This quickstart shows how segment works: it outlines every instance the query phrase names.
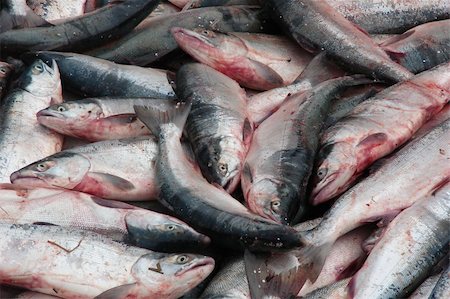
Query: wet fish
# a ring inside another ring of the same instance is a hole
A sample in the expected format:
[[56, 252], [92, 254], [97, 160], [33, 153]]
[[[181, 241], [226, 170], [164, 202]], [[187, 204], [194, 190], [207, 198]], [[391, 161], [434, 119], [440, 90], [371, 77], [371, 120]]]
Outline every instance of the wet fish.
[[417, 75], [409, 81], [397, 84], [379, 93], [374, 97], [360, 104], [344, 118], [324, 132], [321, 141], [321, 148], [318, 156], [317, 169], [314, 180], [315, 185], [312, 194], [311, 203], [317, 204], [330, 199], [346, 190], [361, 172], [378, 159], [388, 154], [410, 139], [413, 134], [428, 120], [442, 109], [450, 100], [450, 62]]
[[34, 27], [47, 24], [47, 22], [43, 19], [34, 13], [27, 5], [26, 0], [0, 0], [0, 33], [13, 29], [17, 28], [21, 28]]
[[137, 246], [162, 252], [174, 252], [191, 248], [196, 248], [209, 244], [209, 238], [196, 232], [186, 224], [173, 217], [119, 202], [106, 200], [82, 193], [64, 190], [40, 188], [32, 189], [21, 189], [11, 185], [9, 186], [0, 186], [0, 223], [19, 224], [27, 224], [42, 223], [93, 231], [107, 236], [118, 241], [125, 241]]
[[409, 299], [418, 299], [429, 298], [434, 287], [439, 279], [439, 274], [428, 277], [408, 298]]
[[174, 26], [171, 31], [180, 48], [200, 62], [210, 66], [237, 81], [241, 86], [257, 90], [267, 90], [290, 84], [299, 76], [312, 58], [311, 54], [302, 49], [286, 37], [273, 35], [232, 32], [226, 34], [204, 29], [191, 30]]
[[422, 199], [415, 204], [403, 211], [389, 224], [380, 241], [375, 245], [363, 266], [353, 277], [348, 286], [350, 298], [400, 298], [405, 297], [417, 287], [433, 267], [446, 253], [450, 239], [450, 183], [448, 183], [431, 195]]
[[[447, 267], [441, 274], [429, 297], [430, 299], [449, 298], [450, 294], [450, 269], [448, 265]], [[450, 190], [447, 189], [447, 195], [450, 196]], [[447, 236], [448, 234], [448, 229], [449, 225], [447, 225]], [[447, 215], [447, 219], [448, 221], [448, 217]], [[447, 243], [448, 245], [448, 240]]]
[[427, 23], [413, 28], [399, 36], [395, 36], [384, 41], [380, 45], [390, 56], [393, 60], [404, 66], [414, 73], [418, 73], [429, 69], [450, 60], [450, 19]]
[[195, 9], [166, 16], [157, 17], [147, 23], [146, 27], [132, 33], [123, 38], [117, 42], [89, 52], [86, 54], [120, 63], [127, 63], [137, 65], [147, 65], [159, 59], [177, 48], [177, 44], [169, 30], [173, 27], [181, 27], [190, 29], [201, 28], [215, 30], [222, 32], [239, 31], [260, 32], [264, 30], [264, 24], [260, 19], [261, 11], [257, 8], [250, 6], [232, 6], [228, 7], [212, 7]]
[[14, 69], [12, 65], [5, 62], [0, 61], [0, 101], [6, 93], [9, 79], [12, 74]]
[[277, 1], [273, 0], [268, 2], [273, 9], [273, 19], [280, 23], [283, 29], [304, 48], [312, 52], [318, 52], [323, 51], [346, 68], [358, 73], [360, 72], [379, 79], [384, 79], [395, 82], [403, 81], [414, 75], [402, 66], [392, 61], [389, 57], [372, 39], [324, 1], [306, 0], [299, 1], [297, 0]]
[[0, 282], [26, 288], [47, 294], [67, 298], [163, 298], [176, 299], [202, 281], [214, 269], [214, 259], [205, 256], [190, 254], [171, 254], [159, 253], [140, 248], [127, 246], [91, 232], [51, 226], [15, 225], [0, 225], [0, 230], [3, 241], [0, 245], [0, 251], [2, 258], [0, 262]]
[[65, 102], [61, 104], [53, 105], [45, 109], [38, 112], [37, 117], [39, 123], [57, 132], [65, 135], [87, 140], [94, 142], [97, 141], [119, 139], [150, 135], [150, 131], [136, 116], [134, 112], [133, 105], [151, 104], [152, 99], [144, 98], [90, 98], [87, 99]]
[[7, 53], [15, 54], [29, 51], [48, 50], [73, 51], [92, 48], [99, 46], [124, 35], [129, 32], [153, 10], [158, 4], [160, 0], [127, 0], [129, 1], [120, 2], [110, 7], [105, 7], [66, 22], [52, 26], [20, 29], [6, 31], [0, 34], [0, 49], [3, 55]]
[[38, 111], [52, 104], [58, 103], [62, 103], [62, 94], [60, 77], [58, 67], [54, 60], [50, 66], [44, 63], [40, 60], [37, 60], [27, 68], [21, 76], [15, 88], [11, 89], [4, 99], [0, 111], [0, 183], [9, 183], [11, 173], [23, 167], [32, 162], [57, 152], [61, 150], [63, 139], [61, 135], [50, 131], [50, 130], [39, 125], [35, 115]]
[[138, 137], [129, 139], [103, 141], [69, 149], [42, 159], [14, 172], [11, 176], [11, 182], [19, 186], [26, 187], [63, 188], [88, 193], [102, 198], [129, 201], [156, 199], [159, 191], [155, 178], [154, 164], [158, 155], [158, 145], [153, 139], [146, 137]]
[[180, 100], [192, 102], [192, 108], [186, 122], [185, 132], [193, 150], [197, 161], [203, 174], [208, 181], [219, 185], [230, 193], [234, 191], [239, 183], [244, 160], [248, 149], [253, 129], [246, 112], [246, 95], [243, 89], [235, 81], [210, 67], [199, 63], [183, 65], [177, 73], [177, 95]]
[[159, 108], [141, 106], [135, 108], [137, 115], [159, 139], [159, 155], [156, 162], [157, 178], [161, 191], [159, 200], [172, 209], [174, 213], [189, 224], [195, 229], [212, 237], [214, 241], [227, 247], [235, 249], [242, 246], [263, 251], [297, 247], [301, 245], [298, 235], [292, 228], [280, 225], [253, 214], [240, 203], [223, 190], [211, 185], [195, 170], [195, 166], [188, 160], [183, 152], [180, 140], [185, 121], [189, 114], [190, 104], [181, 104], [174, 107]]
[[128, 97], [145, 97], [164, 98], [171, 99], [176, 96], [169, 81], [167, 71], [156, 69], [116, 64], [108, 61], [81, 54], [43, 51], [31, 55], [31, 57], [38, 57], [44, 61], [48, 61], [54, 59], [57, 61], [61, 71], [61, 77], [65, 87], [89, 96]]

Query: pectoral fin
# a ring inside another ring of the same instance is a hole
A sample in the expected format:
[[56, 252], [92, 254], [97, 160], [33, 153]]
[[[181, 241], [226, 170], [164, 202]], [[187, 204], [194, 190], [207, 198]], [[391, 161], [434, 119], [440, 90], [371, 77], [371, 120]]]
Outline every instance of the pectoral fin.
[[93, 180], [102, 184], [102, 186], [106, 189], [117, 189], [121, 191], [127, 191], [132, 190], [136, 187], [131, 182], [125, 179], [110, 174], [95, 172], [88, 172], [88, 177]]
[[252, 88], [256, 88], [266, 90], [278, 87], [283, 86], [284, 82], [283, 78], [276, 72], [270, 67], [260, 62], [251, 59], [247, 59], [251, 67], [261, 83], [262, 86], [255, 86]]
[[128, 295], [130, 295], [137, 284], [135, 283], [131, 283], [133, 284], [128, 284], [119, 286], [108, 290], [95, 297], [94, 299], [118, 299], [127, 298]]

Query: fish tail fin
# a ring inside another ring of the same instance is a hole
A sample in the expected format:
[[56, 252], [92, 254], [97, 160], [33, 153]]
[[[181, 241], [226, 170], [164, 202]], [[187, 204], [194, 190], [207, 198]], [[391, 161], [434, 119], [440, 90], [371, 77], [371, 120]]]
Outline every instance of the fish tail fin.
[[144, 123], [155, 136], [159, 136], [161, 132], [161, 126], [168, 124], [174, 124], [179, 130], [180, 136], [182, 132], [186, 121], [190, 111], [191, 103], [183, 102], [176, 102], [168, 100], [154, 100], [148, 105], [135, 105], [134, 109], [138, 118]]
[[316, 281], [324, 265], [326, 258], [330, 251], [333, 244], [331, 243], [327, 243], [317, 247], [315, 246], [308, 246], [295, 250], [294, 253], [296, 257], [298, 262], [303, 269], [304, 276], [305, 282], [307, 278], [313, 283]]
[[36, 14], [28, 7], [26, 6], [25, 15], [15, 15], [10, 13], [5, 9], [0, 10], [0, 32], [4, 32], [10, 30], [18, 28], [29, 28], [41, 26], [50, 26], [52, 25]]

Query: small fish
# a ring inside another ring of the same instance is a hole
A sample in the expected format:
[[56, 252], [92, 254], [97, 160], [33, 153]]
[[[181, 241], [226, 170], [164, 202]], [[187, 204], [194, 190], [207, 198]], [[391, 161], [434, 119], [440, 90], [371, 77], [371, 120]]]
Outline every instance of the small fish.
[[0, 231], [3, 241], [0, 245], [0, 283], [5, 283], [64, 298], [134, 298], [138, 299], [151, 298], [159, 298], [176, 299], [197, 285], [211, 273], [214, 267], [214, 260], [207, 256], [180, 253], [176, 254], [160, 253], [141, 248], [128, 246], [91, 232], [54, 226], [32, 225], [12, 225], [0, 224]]

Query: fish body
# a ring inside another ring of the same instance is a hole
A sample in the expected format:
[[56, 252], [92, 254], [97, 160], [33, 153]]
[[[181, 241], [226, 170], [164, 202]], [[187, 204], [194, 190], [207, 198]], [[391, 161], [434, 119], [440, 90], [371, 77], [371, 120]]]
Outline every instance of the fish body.
[[409, 299], [416, 299], [429, 298], [432, 292], [434, 287], [439, 279], [439, 274], [428, 277], [408, 298]]
[[350, 280], [350, 278], [348, 278], [323, 287], [315, 290], [312, 292], [300, 298], [311, 299], [347, 299], [348, 297], [347, 286]]
[[285, 37], [273, 35], [232, 32], [226, 34], [203, 29], [191, 30], [175, 27], [171, 31], [180, 47], [197, 60], [225, 74], [236, 81], [242, 86], [256, 90], [267, 90], [290, 84], [299, 76], [312, 58], [311, 54], [299, 48], [296, 44]]
[[15, 88], [11, 89], [4, 99], [0, 111], [0, 183], [9, 183], [11, 173], [34, 161], [55, 153], [61, 150], [63, 139], [61, 135], [53, 132], [39, 125], [35, 115], [38, 111], [54, 103], [62, 103], [62, 92], [59, 72], [57, 64], [53, 61], [50, 66], [44, 63], [40, 60], [36, 60], [21, 76], [18, 83]]
[[137, 137], [129, 139], [103, 141], [69, 149], [35, 162], [17, 171], [11, 175], [11, 182], [19, 186], [28, 187], [36, 187], [63, 188], [88, 193], [103, 198], [130, 201], [155, 199], [158, 195], [158, 186], [155, 180], [154, 164], [158, 155], [157, 143], [153, 139], [146, 137]]
[[1, 260], [0, 282], [30, 289], [34, 291], [65, 298], [93, 298], [100, 295], [109, 298], [177, 298], [199, 283], [213, 270], [214, 260], [205, 256], [186, 254], [171, 254], [159, 253], [140, 248], [128, 246], [114, 241], [95, 233], [79, 230], [72, 230], [55, 226], [11, 225], [1, 224], [0, 229], [3, 241], [0, 246]]
[[171, 27], [181, 27], [189, 29], [200, 28], [215, 30], [223, 32], [240, 31], [261, 32], [264, 28], [263, 24], [259, 17], [260, 11], [258, 8], [250, 6], [232, 6], [228, 7], [209, 7], [190, 10], [165, 16], [156, 17], [149, 21], [145, 27], [128, 35], [117, 42], [88, 52], [89, 55], [113, 61], [119, 63], [126, 63], [143, 66], [153, 62], [159, 59], [177, 48], [177, 44], [170, 31]]
[[395, 61], [404, 66], [414, 73], [419, 73], [443, 63], [450, 61], [450, 19], [427, 23], [413, 28], [399, 36], [395, 36], [384, 41], [380, 45], [391, 57]]
[[37, 113], [37, 118], [39, 123], [57, 132], [65, 135], [87, 140], [93, 142], [105, 140], [121, 139], [141, 136], [150, 135], [150, 131], [136, 116], [132, 105], [147, 104], [151, 103], [152, 99], [142, 98], [90, 98], [86, 99], [73, 101], [67, 101], [61, 104], [53, 105]]
[[140, 208], [123, 203], [101, 199], [87, 194], [59, 189], [48, 189], [44, 188], [28, 189], [16, 188], [12, 186], [0, 186], [0, 223], [21, 224], [45, 223], [65, 227], [82, 229], [100, 233], [118, 241], [123, 241], [141, 247], [162, 252], [174, 252], [181, 247], [185, 249], [209, 243], [209, 238], [196, 232], [186, 224], [173, 217]]
[[206, 65], [196, 63], [183, 66], [177, 73], [177, 94], [178, 98], [192, 103], [192, 107], [186, 123], [185, 132], [194, 152], [197, 161], [203, 174], [209, 182], [218, 184], [230, 193], [235, 190], [240, 180], [240, 176], [252, 133], [252, 126], [248, 119], [246, 111], [246, 95], [243, 89], [232, 79]]
[[450, 295], [450, 269], [448, 265], [447, 264], [447, 268], [443, 270], [432, 291], [429, 298], [433, 299], [444, 298], [448, 298]]
[[349, 285], [349, 293], [351, 298], [392, 298], [405, 297], [415, 289], [439, 260], [444, 257], [450, 240], [450, 184], [446, 184], [437, 191], [401, 212], [388, 226], [384, 232], [380, 241], [375, 245], [363, 266], [353, 277]]
[[317, 172], [314, 179], [315, 184], [312, 194], [312, 203], [317, 204], [330, 199], [346, 190], [361, 172], [378, 159], [388, 154], [410, 139], [415, 132], [427, 121], [441, 110], [450, 100], [450, 63], [447, 63], [417, 75], [409, 81], [399, 83], [384, 90], [372, 98], [360, 104], [342, 119], [323, 133], [321, 141], [321, 148], [318, 155]]
[[33, 27], [48, 24], [45, 20], [35, 14], [27, 4], [25, 0], [2, 0], [0, 3], [0, 33], [7, 31], [12, 29], [21, 28]]

